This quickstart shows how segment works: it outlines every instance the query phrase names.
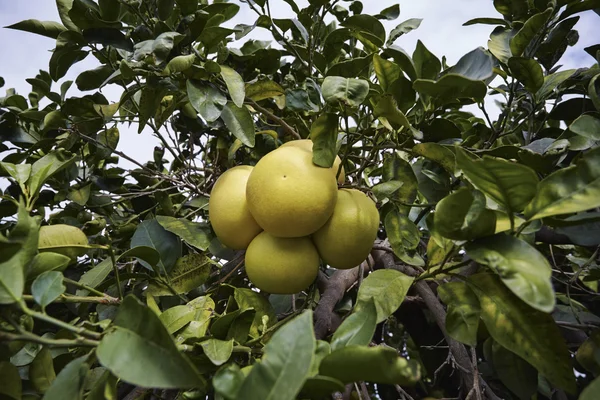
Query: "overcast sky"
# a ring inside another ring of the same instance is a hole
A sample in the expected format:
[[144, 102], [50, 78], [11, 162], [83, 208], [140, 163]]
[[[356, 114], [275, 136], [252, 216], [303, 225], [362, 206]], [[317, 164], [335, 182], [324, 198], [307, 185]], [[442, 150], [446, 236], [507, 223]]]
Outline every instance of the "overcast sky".
[[[499, 17], [492, 4], [492, 0], [457, 0], [453, 1], [437, 0], [404, 0], [400, 1], [384, 0], [364, 0], [364, 13], [374, 14], [394, 4], [400, 4], [401, 14], [396, 21], [383, 21], [388, 32], [402, 21], [411, 18], [422, 18], [423, 21], [419, 29], [402, 36], [394, 43], [412, 54], [418, 39], [439, 57], [446, 55], [449, 65], [453, 65], [464, 54], [480, 46], [487, 47], [487, 40], [493, 27], [487, 25], [461, 26], [467, 20], [478, 17]], [[13, 86], [20, 94], [26, 96], [32, 88], [24, 80], [35, 76], [39, 69], [47, 70], [50, 54], [49, 50], [54, 47], [54, 40], [20, 31], [0, 28], [0, 75], [7, 81], [2, 91]], [[6, 26], [25, 19], [53, 20], [60, 21], [53, 0], [0, 0], [0, 26]], [[580, 40], [576, 48], [569, 48], [561, 61], [564, 69], [591, 66], [594, 60], [582, 48], [595, 44], [598, 38], [598, 30], [594, 28], [600, 21], [598, 16], [591, 12], [581, 13], [581, 18], [576, 28], [579, 30]], [[152, 159], [152, 150], [157, 141], [146, 131], [139, 136], [136, 129], [121, 129], [120, 149], [141, 162]], [[226, 24], [232, 26], [239, 23], [252, 24], [256, 19], [256, 15], [244, 4], [238, 1], [231, 1], [240, 5], [241, 9], [237, 16]], [[277, 18], [292, 18], [290, 6], [282, 0], [271, 0], [273, 16]], [[64, 80], [74, 80], [80, 72], [97, 66], [92, 56], [84, 61], [74, 65]], [[117, 100], [121, 90], [114, 84], [102, 90], [105, 96], [111, 100]], [[267, 32], [261, 29], [255, 29], [256, 38], [264, 39]], [[307, 5], [307, 1], [297, 1], [300, 6]], [[73, 84], [71, 95], [76, 94], [76, 88]], [[350, 3], [340, 2], [347, 7]]]

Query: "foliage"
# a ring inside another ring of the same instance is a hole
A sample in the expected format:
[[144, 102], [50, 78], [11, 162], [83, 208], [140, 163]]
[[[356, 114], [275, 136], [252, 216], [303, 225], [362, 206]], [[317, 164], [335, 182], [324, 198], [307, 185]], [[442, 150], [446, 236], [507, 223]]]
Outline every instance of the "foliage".
[[[158, 398], [203, 399], [322, 399], [336, 392], [392, 399], [405, 396], [501, 398], [596, 398], [600, 360], [598, 291], [600, 230], [600, 54], [598, 45], [585, 49], [594, 59], [592, 66], [566, 71], [558, 64], [567, 47], [576, 45], [578, 13], [598, 11], [597, 0], [493, 1], [500, 16], [473, 19], [464, 25], [490, 24], [490, 41], [449, 66], [419, 41], [412, 56], [393, 43], [403, 34], [415, 35], [422, 20], [409, 18], [387, 34], [381, 20], [395, 20], [401, 11], [395, 5], [375, 15], [362, 14], [362, 3], [312, 0], [302, 9], [292, 0], [285, 0], [295, 15], [292, 19], [271, 19], [269, 0], [247, 1], [257, 20], [230, 28], [223, 27], [241, 8], [235, 3], [188, 0], [56, 0], [61, 22], [26, 20], [8, 26], [57, 40], [47, 68], [27, 81], [33, 89], [26, 97], [9, 88], [0, 100], [0, 139], [2, 188], [0, 206], [0, 388], [1, 398], [92, 399], [154, 395]], [[251, 165], [284, 142], [310, 137], [315, 140], [314, 164], [329, 167], [338, 153], [348, 178], [341, 186], [359, 189], [376, 198], [382, 226], [369, 261], [352, 270], [336, 271], [324, 265], [314, 286], [294, 296], [272, 295], [252, 289], [243, 269], [243, 254], [223, 247], [212, 232], [207, 210], [210, 188], [223, 171], [240, 164]], [[151, 160], [136, 161], [132, 149], [117, 150], [121, 131], [127, 125], [150, 130], [160, 141]], [[38, 246], [40, 226], [61, 224], [77, 227], [87, 235], [89, 245], [65, 231], [52, 248]], [[74, 82], [63, 79], [72, 65], [88, 57], [97, 60], [98, 67], [81, 73]], [[108, 85], [122, 88], [120, 99], [106, 99], [101, 90]], [[255, 28], [271, 32], [274, 42], [250, 39]], [[499, 107], [499, 117], [489, 117], [493, 107]], [[122, 159], [137, 165], [124, 170]], [[83, 94], [73, 96], [73, 82]]]

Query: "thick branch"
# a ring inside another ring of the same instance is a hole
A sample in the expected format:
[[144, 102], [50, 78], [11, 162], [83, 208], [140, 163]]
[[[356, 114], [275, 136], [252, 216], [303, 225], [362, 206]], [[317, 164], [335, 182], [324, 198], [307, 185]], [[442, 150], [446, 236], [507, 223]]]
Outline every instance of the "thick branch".
[[320, 274], [317, 281], [317, 284], [322, 294], [318, 305], [315, 310], [315, 334], [318, 339], [324, 339], [332, 329], [332, 320], [335, 306], [343, 297], [346, 291], [358, 280], [359, 274], [359, 267], [346, 270], [338, 270], [328, 279], [324, 274]]

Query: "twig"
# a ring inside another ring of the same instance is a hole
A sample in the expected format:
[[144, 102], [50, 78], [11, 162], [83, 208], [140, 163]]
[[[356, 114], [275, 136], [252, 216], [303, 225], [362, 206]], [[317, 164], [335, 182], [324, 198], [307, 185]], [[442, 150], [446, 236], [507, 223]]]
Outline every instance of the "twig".
[[251, 104], [253, 108], [254, 108], [264, 114], [271, 119], [280, 125], [282, 129], [292, 136], [296, 139], [303, 139], [298, 132], [297, 132], [286, 122], [272, 113], [267, 109], [259, 105], [254, 101], [246, 97], [245, 101]]
[[415, 400], [399, 385], [395, 385], [395, 387], [399, 395], [402, 396], [402, 399], [411, 400]]
[[[120, 299], [112, 297], [107, 295], [103, 296], [78, 296], [61, 294], [58, 298], [53, 301], [55, 303], [90, 303], [110, 305], [116, 305], [120, 304]], [[23, 299], [29, 302], [33, 302], [34, 300], [33, 296], [29, 295], [23, 295]]]
[[0, 342], [23, 341], [37, 343], [53, 347], [96, 347], [99, 343], [98, 341], [89, 339], [79, 338], [71, 340], [67, 339], [52, 339], [41, 337], [26, 331], [21, 332], [20, 334], [16, 334], [0, 331]]

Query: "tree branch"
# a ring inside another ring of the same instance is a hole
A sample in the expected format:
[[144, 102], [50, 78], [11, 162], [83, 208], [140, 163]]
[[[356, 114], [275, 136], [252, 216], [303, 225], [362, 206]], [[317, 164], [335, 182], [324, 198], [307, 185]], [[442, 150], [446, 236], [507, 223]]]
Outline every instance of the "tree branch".
[[338, 270], [328, 279], [325, 274], [320, 273], [317, 279], [317, 285], [322, 294], [318, 305], [315, 310], [315, 334], [317, 339], [324, 339], [333, 328], [332, 320], [335, 306], [343, 297], [346, 291], [358, 280], [359, 272], [359, 267], [346, 270]]
[[253, 108], [259, 111], [280, 125], [283, 130], [296, 139], [302, 139], [299, 133], [294, 130], [289, 124], [282, 119], [278, 117], [271, 112], [267, 109], [259, 105], [254, 101], [246, 97], [246, 102], [251, 104]]

